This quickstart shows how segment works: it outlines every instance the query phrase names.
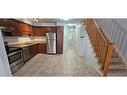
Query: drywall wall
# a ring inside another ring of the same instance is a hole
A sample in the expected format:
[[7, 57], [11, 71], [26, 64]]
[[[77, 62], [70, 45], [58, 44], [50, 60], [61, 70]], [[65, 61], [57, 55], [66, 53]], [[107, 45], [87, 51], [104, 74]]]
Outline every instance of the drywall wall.
[[79, 25], [78, 27], [75, 34], [75, 45], [76, 51], [79, 56], [84, 56], [82, 57], [86, 58], [87, 62], [91, 64], [96, 65], [98, 67], [97, 63], [97, 59], [96, 58], [91, 44], [87, 33], [85, 27], [87, 27], [83, 24], [85, 23], [80, 23], [80, 27]]
[[94, 54], [94, 52], [92, 48], [92, 46], [89, 39], [88, 35], [86, 31], [84, 23], [75, 23], [76, 27], [76, 29], [72, 31], [71, 30], [72, 35], [71, 39], [72, 39], [70, 43], [69, 41], [69, 34], [70, 30], [68, 26], [67, 25], [66, 23], [64, 26], [64, 51], [66, 54], [67, 49], [71, 47], [68, 46], [71, 44], [72, 45], [74, 50], [75, 50], [76, 54], [79, 54], [77, 55], [81, 56], [87, 60], [87, 62], [93, 65], [96, 65], [97, 69], [98, 67], [97, 60]]
[[64, 26], [64, 39], [63, 48], [63, 52], [66, 52], [68, 48], [68, 32], [69, 30], [66, 24]]
[[105, 33], [109, 39], [111, 41], [117, 44], [116, 45], [117, 50], [122, 57], [125, 63], [127, 63], [127, 19], [95, 19], [96, 23], [100, 26], [101, 26]]
[[115, 20], [117, 24], [120, 24], [118, 25], [122, 28], [127, 32], [127, 19], [113, 19]]
[[11, 73], [11, 72], [8, 60], [7, 56], [4, 45], [2, 36], [1, 31], [0, 29], [0, 76], [12, 76]]

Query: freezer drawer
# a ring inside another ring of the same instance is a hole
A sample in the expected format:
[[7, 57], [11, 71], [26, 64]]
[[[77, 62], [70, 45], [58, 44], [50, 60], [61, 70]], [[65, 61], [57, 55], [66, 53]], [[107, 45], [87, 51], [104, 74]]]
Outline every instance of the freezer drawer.
[[56, 54], [56, 40], [47, 40], [47, 53], [50, 54]]

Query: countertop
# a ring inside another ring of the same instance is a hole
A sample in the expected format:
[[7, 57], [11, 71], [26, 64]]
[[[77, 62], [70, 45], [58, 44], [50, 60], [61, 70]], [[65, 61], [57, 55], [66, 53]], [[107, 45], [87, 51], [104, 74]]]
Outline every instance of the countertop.
[[44, 41], [38, 41], [40, 42], [35, 42], [29, 43], [25, 44], [27, 43], [19, 43], [13, 44], [9, 44], [9, 47], [12, 47], [21, 48], [33, 45], [41, 43], [46, 44], [46, 42]]

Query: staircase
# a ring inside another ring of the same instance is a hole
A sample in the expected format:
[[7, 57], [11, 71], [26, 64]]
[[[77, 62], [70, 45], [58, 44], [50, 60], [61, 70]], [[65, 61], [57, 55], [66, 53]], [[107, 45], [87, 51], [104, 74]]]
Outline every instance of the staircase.
[[127, 65], [125, 64], [120, 56], [116, 50], [114, 48], [111, 61], [109, 68], [108, 76], [127, 76]]
[[86, 22], [87, 27], [86, 28], [90, 41], [93, 47], [97, 58], [98, 58], [98, 62], [100, 67], [100, 71], [102, 72], [103, 76], [127, 76], [127, 66], [123, 61], [119, 54], [118, 53], [115, 49], [116, 49], [115, 47], [115, 43], [113, 43], [110, 41], [109, 40], [100, 26], [96, 24], [97, 23], [93, 20], [95, 19], [87, 19]]

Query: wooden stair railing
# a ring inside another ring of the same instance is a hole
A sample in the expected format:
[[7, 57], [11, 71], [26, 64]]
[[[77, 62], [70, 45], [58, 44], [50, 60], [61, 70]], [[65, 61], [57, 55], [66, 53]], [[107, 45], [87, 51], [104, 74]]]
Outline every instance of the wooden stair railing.
[[102, 72], [103, 72], [103, 76], [107, 76], [109, 70], [109, 66], [111, 61], [113, 49], [114, 47], [114, 43], [109, 42], [109, 41], [105, 35], [103, 33], [101, 29], [96, 23], [93, 19], [87, 19], [86, 22], [87, 27], [86, 27], [88, 35], [89, 35], [89, 38], [91, 42], [97, 57], [98, 57], [98, 61], [101, 65], [100, 64], [101, 68]]

